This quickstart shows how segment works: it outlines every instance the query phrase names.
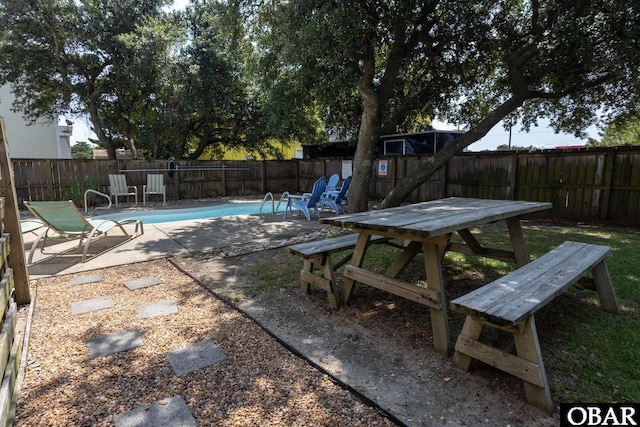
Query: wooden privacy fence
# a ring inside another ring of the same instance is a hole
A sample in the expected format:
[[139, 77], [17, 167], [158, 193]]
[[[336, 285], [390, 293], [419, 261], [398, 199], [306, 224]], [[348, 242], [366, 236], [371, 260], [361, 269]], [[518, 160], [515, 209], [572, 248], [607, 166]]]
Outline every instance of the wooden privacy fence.
[[[453, 196], [553, 202], [552, 216], [605, 220], [640, 224], [640, 147], [614, 149], [558, 150], [527, 152], [496, 152], [462, 153], [451, 159], [449, 163], [413, 192], [408, 201], [415, 202]], [[321, 175], [342, 174], [345, 164], [351, 160], [328, 158], [330, 159], [249, 161], [176, 161], [170, 166], [168, 161], [120, 160], [13, 160], [16, 188], [19, 200], [52, 200], [73, 199], [81, 202], [85, 190], [91, 188], [108, 194], [108, 173], [125, 173], [129, 185], [137, 185], [140, 196], [147, 173], [164, 173], [168, 199], [193, 199], [226, 196], [262, 195], [268, 192], [279, 194], [285, 191], [296, 193], [310, 190], [315, 180]], [[391, 157], [376, 159], [370, 186], [370, 198], [381, 199], [404, 177], [415, 172], [425, 158], [415, 157]]]

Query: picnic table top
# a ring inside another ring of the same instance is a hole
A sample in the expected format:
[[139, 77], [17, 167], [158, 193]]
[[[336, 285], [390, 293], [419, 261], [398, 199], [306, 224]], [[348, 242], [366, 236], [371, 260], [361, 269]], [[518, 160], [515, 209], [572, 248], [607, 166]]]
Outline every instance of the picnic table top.
[[451, 197], [442, 199], [390, 208], [320, 219], [320, 223], [346, 228], [350, 228], [360, 232], [374, 232], [402, 237], [432, 238], [456, 231], [499, 220], [506, 219], [552, 208], [552, 204], [547, 202], [535, 202]]

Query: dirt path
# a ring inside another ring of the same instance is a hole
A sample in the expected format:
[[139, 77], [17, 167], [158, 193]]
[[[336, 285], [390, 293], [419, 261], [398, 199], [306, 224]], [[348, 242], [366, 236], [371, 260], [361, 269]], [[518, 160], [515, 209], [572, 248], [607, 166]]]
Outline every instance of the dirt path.
[[251, 266], [268, 260], [273, 268], [285, 268], [293, 263], [301, 266], [302, 262], [280, 248], [217, 260], [213, 259], [181, 258], [175, 262], [215, 293], [226, 299], [253, 318], [277, 337], [335, 377], [376, 403], [382, 409], [409, 426], [426, 426], [447, 424], [477, 426], [555, 426], [559, 424], [558, 416], [549, 417], [526, 404], [521, 383], [499, 372], [488, 369], [464, 373], [457, 370], [451, 365], [451, 358], [446, 358], [433, 351], [429, 328], [424, 327], [428, 311], [421, 311], [412, 304], [396, 300], [383, 301], [373, 308], [356, 297], [349, 307], [336, 311], [330, 309], [324, 292], [318, 291], [305, 296], [296, 284], [260, 290], [261, 285], [251, 273]]

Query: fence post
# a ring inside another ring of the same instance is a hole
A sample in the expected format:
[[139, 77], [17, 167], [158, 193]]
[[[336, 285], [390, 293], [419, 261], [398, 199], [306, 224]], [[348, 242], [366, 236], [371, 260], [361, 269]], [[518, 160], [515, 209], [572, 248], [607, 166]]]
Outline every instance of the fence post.
[[261, 163], [261, 192], [262, 194], [266, 194], [268, 186], [267, 185], [267, 160], [263, 160], [259, 163]]
[[449, 163], [448, 161], [443, 165], [442, 170], [442, 176], [440, 190], [440, 198], [446, 198], [447, 196], [447, 180], [449, 168]]
[[516, 150], [512, 155], [512, 170], [510, 182], [511, 190], [511, 195], [510, 199], [513, 200], [517, 200], [516, 194], [516, 190], [518, 170], [518, 153]]
[[55, 200], [53, 189], [53, 181], [51, 160], [49, 159], [48, 158], [45, 162], [46, 167], [47, 181], [47, 196], [48, 200]]
[[392, 182], [392, 189], [396, 187], [397, 182], [397, 178], [398, 170], [397, 172], [398, 166], [398, 158], [397, 156], [392, 158], [392, 168], [393, 172], [391, 176]]
[[221, 170], [222, 174], [221, 179], [221, 183], [223, 191], [223, 196], [227, 197], [226, 196], [228, 195], [226, 177], [226, 165], [223, 160]]
[[600, 202], [600, 208], [599, 217], [602, 219], [607, 219], [609, 211], [609, 203], [611, 191], [613, 171], [615, 162], [616, 151], [610, 150], [605, 154], [605, 161], [603, 175], [603, 190]]
[[12, 162], [9, 155], [8, 142], [6, 138], [4, 118], [0, 117], [0, 184], [2, 188], [2, 194], [4, 198], [4, 206], [5, 210], [4, 219], [6, 230], [9, 234], [9, 263], [13, 272], [14, 284], [16, 300], [17, 304], [27, 304], [31, 301], [30, 296], [28, 271], [26, 265], [25, 254], [22, 233], [20, 227], [20, 220], [17, 197], [13, 172]]

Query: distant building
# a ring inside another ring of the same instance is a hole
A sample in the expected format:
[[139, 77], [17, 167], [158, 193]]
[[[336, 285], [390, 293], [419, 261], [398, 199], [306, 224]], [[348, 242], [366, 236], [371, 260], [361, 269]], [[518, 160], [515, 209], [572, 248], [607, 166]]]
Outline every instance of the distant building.
[[[436, 130], [434, 129], [422, 132], [386, 135], [380, 136], [375, 148], [374, 155], [379, 157], [388, 156], [413, 156], [433, 154], [442, 149], [456, 138], [465, 133], [464, 131], [448, 130]], [[303, 145], [304, 157], [306, 159], [322, 157], [351, 157], [355, 154], [356, 144], [346, 141], [332, 141], [325, 144], [319, 145]]]
[[15, 98], [9, 85], [0, 86], [0, 117], [4, 118], [6, 129], [6, 135], [9, 146], [9, 153], [12, 158], [66, 159], [71, 159], [70, 141], [73, 131], [73, 124], [59, 125], [57, 118], [49, 120], [40, 120], [35, 124], [31, 125], [23, 118], [21, 113], [11, 111], [12, 105]]
[[[250, 154], [245, 148], [226, 148], [222, 156], [216, 156], [212, 155], [207, 151], [197, 159], [200, 160], [272, 160], [277, 158], [274, 156], [268, 156], [264, 158]], [[287, 145], [279, 143], [273, 143], [282, 156], [281, 159], [301, 159], [303, 154], [303, 148], [299, 145]]]
[[[133, 155], [131, 149], [118, 148], [114, 151], [116, 151], [116, 159], [133, 159]], [[92, 155], [93, 159], [109, 159], [108, 154], [106, 149], [92, 149]]]

